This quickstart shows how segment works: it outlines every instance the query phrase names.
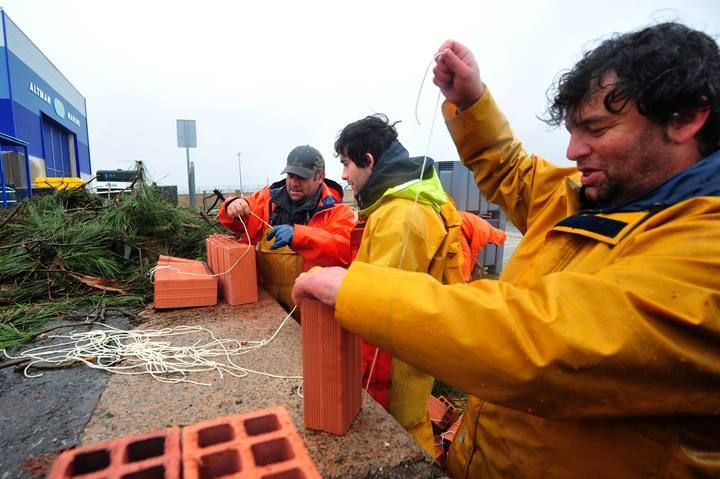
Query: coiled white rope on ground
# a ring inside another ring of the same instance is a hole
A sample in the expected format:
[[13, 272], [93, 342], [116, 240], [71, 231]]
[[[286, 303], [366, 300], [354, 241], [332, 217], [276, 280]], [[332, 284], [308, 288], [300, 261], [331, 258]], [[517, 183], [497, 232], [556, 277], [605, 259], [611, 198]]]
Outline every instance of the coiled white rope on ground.
[[[4, 350], [5, 357], [12, 359], [31, 358], [23, 370], [27, 378], [41, 377], [43, 373], [29, 374], [28, 370], [38, 363], [56, 365], [70, 361], [79, 361], [92, 368], [104, 370], [114, 374], [133, 375], [150, 374], [155, 380], [165, 383], [189, 383], [208, 386], [211, 385], [188, 378], [192, 373], [216, 371], [221, 379], [225, 373], [238, 378], [253, 374], [282, 379], [302, 379], [302, 376], [272, 374], [243, 367], [233, 362], [233, 358], [261, 348], [271, 343], [291, 316], [292, 310], [269, 338], [257, 341], [240, 341], [233, 339], [218, 339], [211, 330], [198, 326], [184, 326], [155, 330], [121, 330], [102, 323], [95, 323], [106, 329], [83, 332], [72, 332], [67, 335], [53, 335], [48, 337], [66, 339], [61, 343], [29, 349], [21, 352], [19, 356], [11, 356]], [[196, 335], [206, 333], [209, 339], [198, 339], [190, 346], [173, 345], [170, 338]]]

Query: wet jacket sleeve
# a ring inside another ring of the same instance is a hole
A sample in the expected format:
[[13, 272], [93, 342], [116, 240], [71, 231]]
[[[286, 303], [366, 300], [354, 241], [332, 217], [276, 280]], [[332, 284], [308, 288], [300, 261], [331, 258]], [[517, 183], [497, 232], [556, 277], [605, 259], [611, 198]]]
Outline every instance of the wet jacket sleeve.
[[[486, 401], [549, 418], [687, 415], [715, 415], [720, 409], [720, 276], [720, 246], [717, 223], [687, 210], [680, 219], [676, 210], [654, 216], [654, 227], [638, 235], [615, 261], [592, 274], [561, 271], [544, 275], [525, 290], [503, 281], [482, 280], [460, 285], [442, 285], [427, 276], [354, 262], [339, 290], [335, 318], [347, 329], [405, 361]], [[697, 209], [712, 200], [699, 199]], [[680, 245], [693, 243], [693, 253]]]
[[[240, 241], [244, 243], [248, 243], [248, 238], [252, 244], [258, 243], [266, 226], [256, 217], [249, 214], [247, 218], [243, 218], [245, 225], [238, 218], [229, 216], [226, 210], [227, 205], [232, 199], [225, 200], [219, 209], [218, 218], [220, 223], [229, 230], [241, 237]], [[269, 222], [269, 188], [266, 187], [244, 198], [248, 203], [252, 211], [265, 221]], [[246, 235], [246, 228], [249, 235], [249, 239]]]
[[561, 186], [566, 177], [579, 175], [575, 167], [560, 168], [535, 155], [527, 154], [520, 141], [514, 137], [507, 120], [495, 103], [488, 88], [483, 95], [470, 109], [458, 114], [456, 106], [446, 101], [443, 105], [443, 112], [449, 130], [463, 163], [472, 171], [481, 192], [489, 201], [498, 204], [517, 228], [525, 234], [528, 225], [534, 221], [556, 189]]
[[307, 225], [294, 225], [293, 240], [291, 246], [292, 250], [301, 255], [305, 260], [306, 265], [309, 264], [323, 266], [346, 266], [350, 264], [351, 257], [350, 240], [350, 233], [355, 224], [355, 217], [350, 205], [337, 203], [334, 206], [316, 214]]

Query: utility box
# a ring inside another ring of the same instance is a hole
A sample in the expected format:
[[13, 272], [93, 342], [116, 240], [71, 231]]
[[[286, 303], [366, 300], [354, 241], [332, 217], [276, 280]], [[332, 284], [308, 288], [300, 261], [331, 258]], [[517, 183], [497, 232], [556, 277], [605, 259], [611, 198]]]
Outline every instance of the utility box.
[[[472, 212], [486, 220], [495, 228], [506, 230], [506, 218], [498, 205], [489, 202], [481, 194], [469, 169], [459, 161], [437, 161], [434, 165], [444, 189], [454, 200], [458, 210]], [[484, 267], [492, 274], [500, 274], [502, 270], [504, 249], [504, 245], [496, 246], [488, 243], [482, 250], [477, 260], [480, 265]]]

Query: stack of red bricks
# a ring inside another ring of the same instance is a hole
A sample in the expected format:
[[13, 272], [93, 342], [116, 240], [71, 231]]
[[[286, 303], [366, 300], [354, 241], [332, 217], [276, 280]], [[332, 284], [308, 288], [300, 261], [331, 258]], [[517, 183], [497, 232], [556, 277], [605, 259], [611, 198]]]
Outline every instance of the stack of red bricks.
[[256, 253], [254, 247], [241, 243], [227, 235], [216, 234], [207, 238], [206, 244], [208, 263], [212, 272], [218, 275], [221, 295], [229, 305], [235, 305], [258, 302], [258, 295], [256, 261]]
[[314, 300], [306, 300], [301, 303], [301, 321], [302, 343], [304, 424], [306, 428], [321, 430], [338, 435], [344, 435], [357, 415], [362, 405], [361, 342], [360, 338], [340, 327], [334, 319], [334, 309]]
[[168, 256], [160, 256], [154, 275], [154, 304], [157, 309], [209, 306], [217, 304], [218, 281], [216, 277], [211, 275], [204, 262]]
[[255, 249], [246, 244], [240, 243], [230, 236], [216, 234], [206, 239], [208, 265], [200, 261], [160, 255], [154, 277], [154, 304], [157, 309], [210, 306], [218, 303], [218, 287], [220, 295], [230, 306], [258, 302], [258, 294]]
[[431, 395], [428, 400], [428, 412], [432, 425], [435, 438], [435, 458], [440, 464], [444, 463], [447, 451], [459, 428], [462, 421], [462, 415], [452, 403], [443, 396], [436, 397]]
[[288, 479], [299, 478], [312, 479], [321, 478], [286, 411], [280, 406], [250, 413], [228, 416], [195, 424], [184, 428], [180, 440], [180, 430], [175, 427], [149, 433], [124, 437], [82, 447], [65, 452], [55, 461], [47, 479], [138, 479], [142, 478], [187, 479], [200, 479], [222, 477], [237, 479], [245, 478]]

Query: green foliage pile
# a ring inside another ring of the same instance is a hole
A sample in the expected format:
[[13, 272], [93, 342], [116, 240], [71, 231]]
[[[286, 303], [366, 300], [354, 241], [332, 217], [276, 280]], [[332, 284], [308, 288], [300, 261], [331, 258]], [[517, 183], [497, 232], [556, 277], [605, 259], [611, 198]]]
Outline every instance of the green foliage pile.
[[29, 341], [49, 320], [70, 315], [83, 308], [140, 306], [152, 298], [151, 268], [155, 267], [159, 254], [195, 259], [205, 259], [204, 240], [219, 227], [202, 216], [198, 210], [181, 209], [173, 205], [156, 187], [141, 182], [131, 191], [110, 199], [98, 196], [84, 189], [61, 190], [20, 203], [10, 210], [0, 210], [0, 348], [19, 345]]

